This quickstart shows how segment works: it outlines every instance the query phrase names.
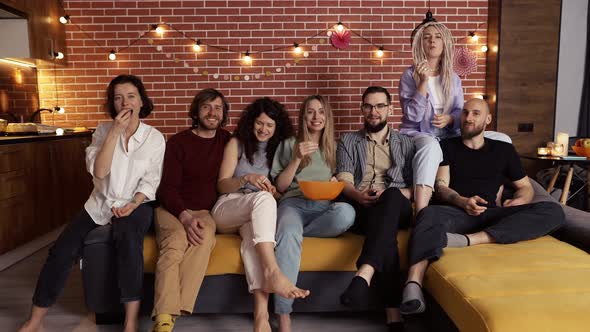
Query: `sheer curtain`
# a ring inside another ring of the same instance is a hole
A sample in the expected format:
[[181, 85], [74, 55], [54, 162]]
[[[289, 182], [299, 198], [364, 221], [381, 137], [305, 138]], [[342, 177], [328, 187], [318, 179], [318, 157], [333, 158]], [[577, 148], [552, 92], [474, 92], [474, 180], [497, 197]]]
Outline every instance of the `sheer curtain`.
[[584, 74], [584, 79], [581, 102], [578, 124], [578, 128], [577, 137], [590, 137], [590, 56], [589, 52], [590, 46], [590, 7], [587, 14], [587, 33], [586, 52], [586, 56]]

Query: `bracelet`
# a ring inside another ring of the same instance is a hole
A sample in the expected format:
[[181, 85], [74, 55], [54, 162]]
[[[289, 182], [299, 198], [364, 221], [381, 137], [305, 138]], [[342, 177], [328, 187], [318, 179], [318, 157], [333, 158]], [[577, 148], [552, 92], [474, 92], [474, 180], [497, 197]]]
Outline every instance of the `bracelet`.
[[243, 175], [239, 180], [240, 188], [244, 188], [244, 186], [249, 182], [246, 179], [246, 175]]

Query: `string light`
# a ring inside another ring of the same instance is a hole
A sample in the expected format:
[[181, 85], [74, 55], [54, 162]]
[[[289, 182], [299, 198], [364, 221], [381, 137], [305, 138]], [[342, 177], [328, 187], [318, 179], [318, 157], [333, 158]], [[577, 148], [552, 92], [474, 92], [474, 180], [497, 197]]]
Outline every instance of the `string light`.
[[488, 51], [488, 47], [486, 45], [482, 45], [484, 46], [481, 46], [481, 51], [485, 53], [486, 52]]
[[202, 48], [201, 49], [201, 44], [200, 40], [197, 40], [193, 46], [193, 50], [196, 52], [200, 52]]
[[382, 56], [383, 58], [384, 52], [384, 48], [382, 45], [376, 52], [376, 56], [381, 58]]
[[499, 46], [495, 45], [493, 46], [492, 47], [492, 52], [497, 53], [498, 51], [498, 47]]
[[[249, 51], [243, 53], [221, 45], [212, 45], [203, 43], [198, 39], [195, 43], [193, 38], [189, 36], [183, 31], [177, 29], [173, 26], [165, 22], [161, 22], [156, 24], [149, 24], [149, 30], [141, 35], [126, 46], [119, 49], [118, 52], [123, 52], [141, 40], [147, 37], [148, 33], [153, 30], [161, 36], [165, 33], [166, 28], [173, 30], [187, 39], [193, 41], [192, 47], [195, 52], [200, 52], [204, 51], [203, 45], [220, 51], [243, 54], [241, 58], [243, 62], [249, 64], [253, 61]], [[306, 38], [305, 41], [315, 38], [327, 32], [329, 37], [332, 31], [341, 32], [346, 31], [346, 27], [339, 20], [336, 25], [317, 33], [312, 36]], [[404, 53], [408, 53], [408, 51], [387, 50], [383, 45], [374, 51], [375, 56], [381, 58], [385, 55], [385, 51]], [[310, 53], [306, 51], [297, 43], [293, 43], [293, 52], [298, 55], [302, 54], [305, 58], [309, 57]], [[465, 38], [469, 38], [476, 42], [479, 38], [476, 33], [479, 26], [474, 31], [470, 31], [466, 37], [457, 40], [458, 43]], [[351, 33], [359, 37], [369, 44], [378, 47], [372, 41], [354, 30], [350, 30]], [[271, 48], [263, 50], [259, 50], [257, 53], [265, 53], [287, 48], [284, 46], [276, 46]], [[65, 15], [63, 20], [77, 27], [80, 31], [85, 32], [82, 28], [69, 20], [69, 16]], [[116, 60], [116, 52], [113, 48], [108, 55], [108, 59], [112, 61]], [[108, 49], [104, 47], [87, 33], [85, 34], [90, 38], [100, 47], [107, 51]], [[497, 53], [497, 46], [493, 46], [492, 50]], [[487, 52], [487, 45], [485, 51], [483, 47], [480, 48], [483, 52]], [[151, 39], [148, 43], [152, 44]], [[57, 59], [57, 54], [54, 58]], [[1, 62], [5, 59], [0, 59]]]
[[246, 64], [250, 64], [252, 61], [249, 51], [246, 51], [244, 55], [243, 60]]
[[61, 23], [65, 25], [66, 24], [70, 23], [70, 16], [66, 14], [66, 15], [62, 16], [61, 15], [59, 19], [60, 23]]
[[64, 108], [59, 106], [55, 106], [54, 109], [54, 111], [58, 113], [59, 114], [63, 114], [65, 113], [65, 109]]
[[64, 54], [61, 52], [54, 52], [53, 55], [55, 59], [62, 59], [64, 58]]

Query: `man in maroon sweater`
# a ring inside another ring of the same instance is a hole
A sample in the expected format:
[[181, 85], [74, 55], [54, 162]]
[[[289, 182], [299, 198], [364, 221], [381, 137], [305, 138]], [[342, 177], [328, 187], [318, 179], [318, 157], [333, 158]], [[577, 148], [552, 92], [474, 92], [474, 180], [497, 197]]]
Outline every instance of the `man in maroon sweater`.
[[159, 255], [156, 266], [155, 299], [152, 317], [155, 321], [152, 332], [172, 331], [175, 318], [180, 315], [192, 313], [196, 298], [208, 265], [210, 254], [215, 244], [215, 223], [209, 212], [217, 200], [216, 183], [225, 145], [230, 137], [230, 133], [221, 128], [227, 120], [228, 104], [223, 94], [214, 89], [206, 89], [199, 92], [194, 98], [190, 108], [190, 115], [193, 120], [193, 128], [178, 133], [168, 140], [165, 155], [163, 173], [157, 196], [161, 206], [155, 210], [156, 238], [159, 250]]

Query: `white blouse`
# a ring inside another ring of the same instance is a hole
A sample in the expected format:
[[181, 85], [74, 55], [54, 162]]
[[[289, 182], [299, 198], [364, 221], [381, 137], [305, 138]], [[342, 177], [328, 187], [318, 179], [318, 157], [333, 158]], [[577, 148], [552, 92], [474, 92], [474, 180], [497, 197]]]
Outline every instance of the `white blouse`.
[[109, 174], [102, 179], [96, 178], [94, 174], [94, 165], [96, 157], [112, 125], [112, 122], [99, 124], [93, 135], [92, 143], [86, 150], [86, 164], [88, 172], [93, 176], [94, 188], [84, 207], [97, 225], [104, 225], [110, 223], [112, 216], [111, 207], [121, 207], [131, 201], [136, 193], [141, 192], [146, 196], [146, 201], [154, 200], [157, 188], [160, 183], [165, 149], [165, 139], [161, 132], [154, 128], [141, 122], [133, 136], [129, 140], [127, 152], [125, 148], [125, 137], [123, 133], [115, 146], [111, 167]]

